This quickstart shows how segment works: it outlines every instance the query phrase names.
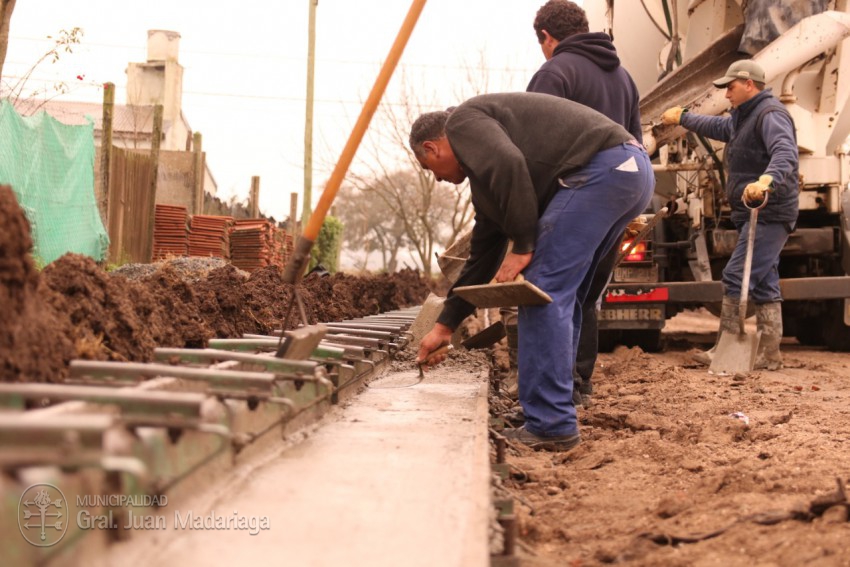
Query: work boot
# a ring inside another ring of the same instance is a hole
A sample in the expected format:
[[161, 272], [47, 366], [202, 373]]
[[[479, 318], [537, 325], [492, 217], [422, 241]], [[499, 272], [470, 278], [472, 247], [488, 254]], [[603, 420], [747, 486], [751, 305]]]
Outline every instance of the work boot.
[[761, 333], [754, 369], [780, 370], [783, 366], [782, 359], [779, 347], [783, 334], [781, 302], [774, 302], [755, 305], [757, 330]]
[[578, 388], [574, 384], [572, 398], [573, 403], [576, 408], [583, 408], [583, 396]]
[[561, 452], [568, 451], [580, 444], [581, 438], [579, 433], [569, 435], [545, 437], [537, 435], [528, 431], [524, 426], [514, 429], [507, 429], [502, 431], [501, 435], [511, 441], [519, 442], [535, 450], [543, 450], [557, 452]]
[[697, 362], [705, 365], [710, 366], [718, 344], [723, 333], [739, 334], [740, 329], [739, 318], [739, 299], [724, 295], [721, 308], [720, 324], [715, 345], [711, 348], [705, 351], [699, 352], [693, 355], [692, 359]]
[[572, 400], [575, 407], [579, 408], [583, 406], [583, 398], [581, 390], [583, 385], [583, 381], [581, 376], [574, 367], [572, 375], [573, 375], [573, 387]]
[[525, 417], [524, 412], [521, 406], [517, 405], [517, 406], [511, 409], [501, 416], [504, 421], [514, 427], [519, 427], [525, 424]]

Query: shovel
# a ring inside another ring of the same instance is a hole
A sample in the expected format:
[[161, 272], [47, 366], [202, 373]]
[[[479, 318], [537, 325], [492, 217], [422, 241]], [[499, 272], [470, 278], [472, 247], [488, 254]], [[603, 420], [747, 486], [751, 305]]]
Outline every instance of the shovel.
[[737, 373], [747, 373], [753, 370], [760, 340], [761, 330], [751, 335], [745, 332], [744, 323], [746, 316], [752, 260], [758, 213], [767, 203], [767, 192], [760, 206], [751, 207], [744, 202], [745, 206], [750, 209], [750, 220], [739, 306], [739, 333], [722, 333], [709, 369], [710, 373], [733, 375]]

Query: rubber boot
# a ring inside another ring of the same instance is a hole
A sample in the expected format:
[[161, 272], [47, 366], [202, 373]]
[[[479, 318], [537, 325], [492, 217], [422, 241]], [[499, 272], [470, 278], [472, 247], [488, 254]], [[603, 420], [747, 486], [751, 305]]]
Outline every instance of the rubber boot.
[[724, 296], [722, 301], [720, 323], [717, 339], [714, 346], [708, 350], [697, 353], [692, 356], [692, 359], [697, 362], [709, 366], [712, 361], [721, 337], [723, 333], [739, 334], [740, 329], [739, 320], [739, 299], [728, 296]]
[[783, 334], [781, 302], [760, 304], [755, 306], [757, 328], [761, 333], [754, 369], [780, 370], [783, 366], [780, 350], [780, 344]]

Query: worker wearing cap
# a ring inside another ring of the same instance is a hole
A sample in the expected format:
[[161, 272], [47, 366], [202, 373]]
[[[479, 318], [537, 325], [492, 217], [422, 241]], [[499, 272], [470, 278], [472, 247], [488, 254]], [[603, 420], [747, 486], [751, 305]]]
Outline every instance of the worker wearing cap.
[[[503, 93], [475, 96], [451, 111], [425, 113], [411, 127], [410, 146], [421, 166], [438, 179], [457, 184], [469, 179], [475, 214], [469, 256], [454, 287], [514, 280], [520, 274], [550, 296], [553, 302], [542, 306], [522, 306], [519, 310], [519, 397], [526, 420], [523, 427], [505, 432], [506, 436], [536, 449], [567, 450], [580, 443], [575, 407], [572, 401], [573, 372], [582, 304], [599, 260], [621, 240], [625, 226], [646, 207], [654, 190], [654, 177], [647, 153], [622, 126], [584, 105], [557, 97], [536, 93]], [[450, 342], [453, 332], [476, 308], [450, 291], [433, 329], [422, 339], [416, 360], [423, 361], [429, 353]], [[512, 251], [506, 254], [508, 239], [513, 242]]]
[[[742, 60], [731, 64], [725, 75], [713, 82], [717, 88], [724, 88], [732, 109], [727, 116], [709, 116], [696, 114], [677, 106], [666, 110], [662, 116], [662, 123], [670, 125], [678, 125], [704, 136], [725, 142], [724, 160], [728, 174], [726, 193], [732, 211], [731, 218], [739, 234], [736, 247], [723, 272], [724, 297], [721, 312], [720, 333], [739, 333], [738, 310], [746, 254], [749, 211], [744, 204], [757, 205], [767, 196], [767, 205], [759, 212], [752, 259], [749, 296], [756, 307], [757, 325], [761, 335], [756, 368], [781, 369], [782, 361], [779, 347], [782, 336], [781, 294], [778, 270], [780, 253], [796, 224], [798, 213], [798, 176], [799, 158], [793, 119], [780, 101], [765, 87], [765, 73], [762, 67], [752, 60]], [[709, 365], [716, 346], [694, 358]]]

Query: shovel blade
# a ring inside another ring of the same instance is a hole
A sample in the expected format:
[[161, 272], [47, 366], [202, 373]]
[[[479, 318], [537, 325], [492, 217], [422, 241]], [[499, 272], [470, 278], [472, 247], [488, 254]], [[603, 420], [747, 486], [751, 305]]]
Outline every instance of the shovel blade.
[[761, 330], [753, 334], [745, 333], [740, 334], [722, 333], [712, 360], [709, 371], [714, 374], [722, 374], [733, 375], [737, 373], [747, 373], [753, 371], [760, 339]]

